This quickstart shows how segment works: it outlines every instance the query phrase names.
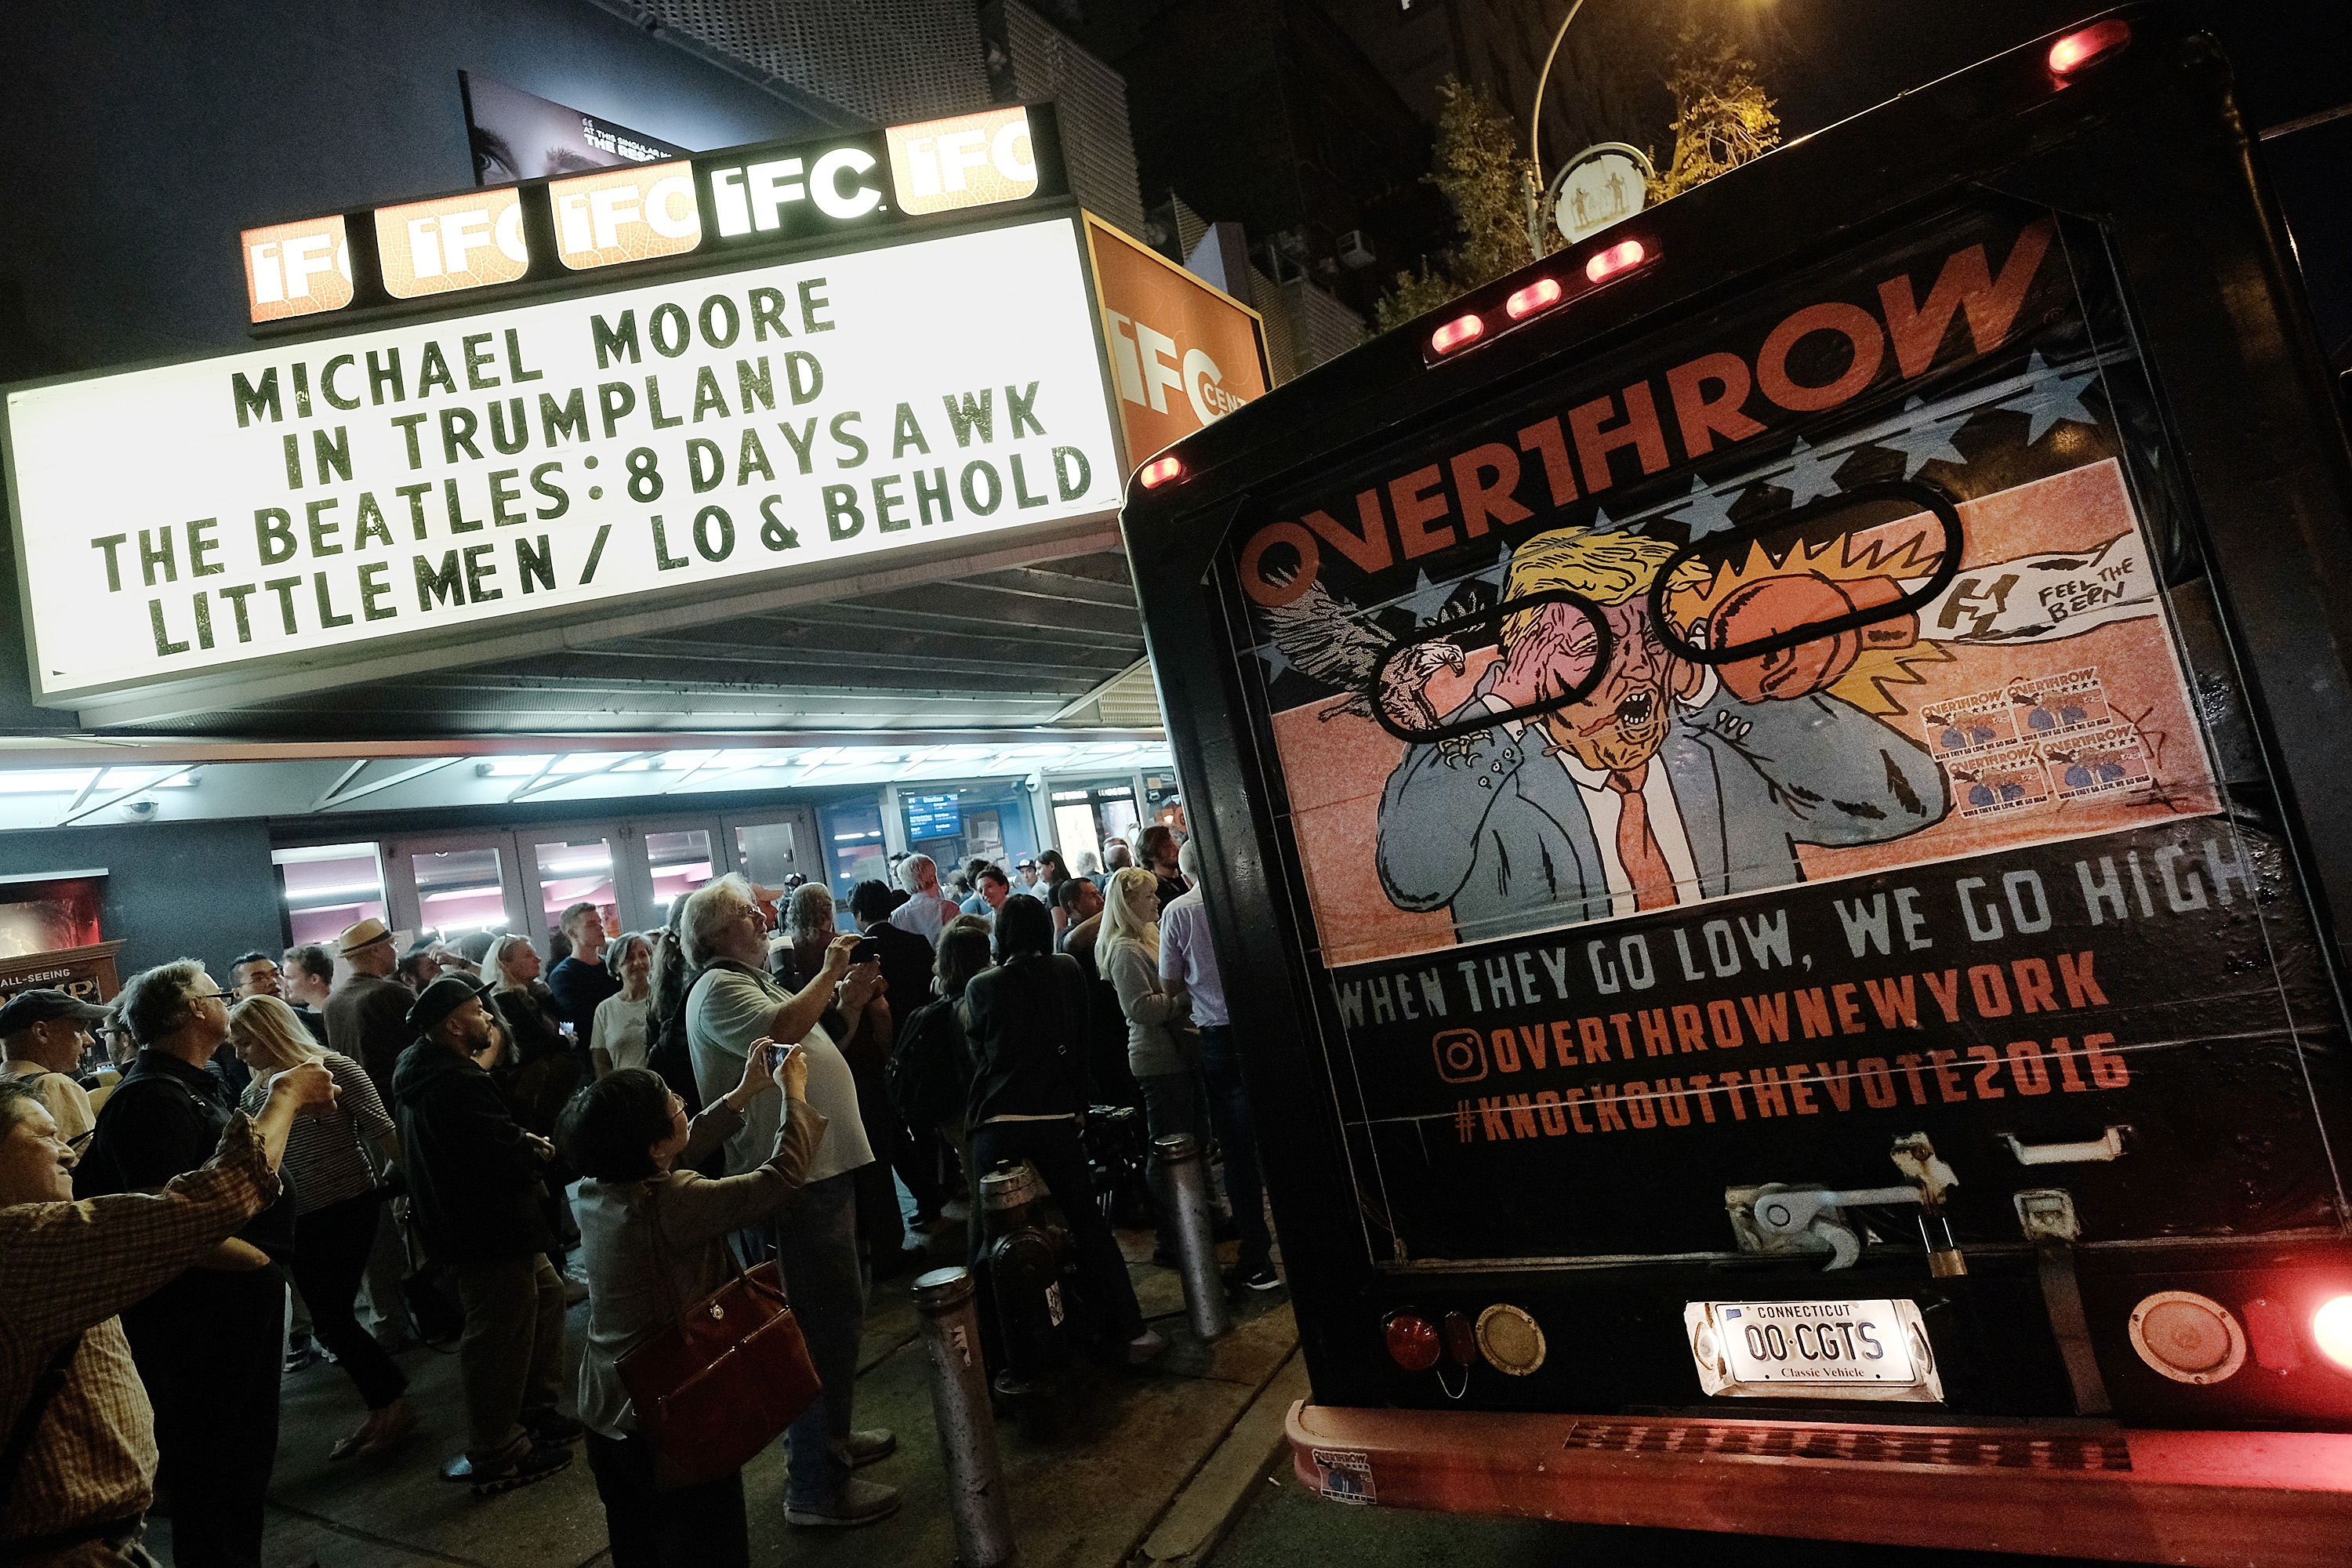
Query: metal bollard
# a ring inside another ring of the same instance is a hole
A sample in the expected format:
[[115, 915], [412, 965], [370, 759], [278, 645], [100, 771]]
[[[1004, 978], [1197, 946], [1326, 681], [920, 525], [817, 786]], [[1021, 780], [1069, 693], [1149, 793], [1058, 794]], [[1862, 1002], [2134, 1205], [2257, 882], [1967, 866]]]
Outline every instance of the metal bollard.
[[1177, 1133], [1155, 1139], [1154, 1148], [1172, 1189], [1180, 1266], [1192, 1325], [1197, 1337], [1205, 1342], [1224, 1334], [1230, 1327], [1230, 1317], [1213, 1237], [1206, 1173], [1202, 1161], [1200, 1145], [1191, 1134]]
[[976, 1286], [964, 1268], [953, 1267], [929, 1271], [917, 1279], [912, 1290], [926, 1346], [934, 1416], [947, 1471], [950, 1503], [961, 1568], [1002, 1568], [1017, 1558], [974, 1306]]

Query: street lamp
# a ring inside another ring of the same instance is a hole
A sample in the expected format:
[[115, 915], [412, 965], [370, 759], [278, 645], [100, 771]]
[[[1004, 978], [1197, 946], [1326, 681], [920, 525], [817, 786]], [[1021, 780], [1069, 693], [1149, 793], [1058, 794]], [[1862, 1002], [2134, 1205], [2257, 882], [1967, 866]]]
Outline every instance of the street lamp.
[[1530, 115], [1530, 171], [1528, 192], [1528, 235], [1532, 257], [1539, 259], [1546, 253], [1541, 236], [1540, 212], [1543, 185], [1539, 152], [1541, 100], [1550, 70], [1568, 29], [1582, 8], [1585, 0], [1574, 0], [1554, 37], [1538, 77]]

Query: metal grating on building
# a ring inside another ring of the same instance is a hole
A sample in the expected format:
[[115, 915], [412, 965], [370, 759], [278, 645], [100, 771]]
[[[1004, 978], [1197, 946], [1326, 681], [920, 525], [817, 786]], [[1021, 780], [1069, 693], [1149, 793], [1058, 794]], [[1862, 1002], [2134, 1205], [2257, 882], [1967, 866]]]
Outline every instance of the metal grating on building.
[[1957, 1433], [1931, 1428], [1842, 1426], [1812, 1428], [1706, 1422], [1577, 1422], [1570, 1426], [1564, 1448], [1702, 1456], [1831, 1460], [1864, 1464], [1910, 1464], [1953, 1468], [2002, 1468], [2095, 1471], [2127, 1471], [2133, 1468], [2127, 1446], [2122, 1436], [2036, 1436], [2032, 1431]]
[[1005, 16], [1014, 99], [1026, 102], [1055, 100], [1072, 191], [1081, 204], [1129, 234], [1141, 236], [1145, 225], [1124, 78], [1069, 38], [1028, 5], [1007, 0]]
[[1283, 283], [1280, 289], [1289, 319], [1297, 374], [1301, 374], [1331, 361], [1365, 340], [1364, 321], [1334, 296], [1301, 277]]
[[971, 111], [989, 101], [979, 23], [971, 0], [639, 0], [639, 9], [668, 26], [814, 96], [834, 103], [877, 125], [909, 122]]
[[1254, 296], [1263, 319], [1271, 383], [1276, 387], [1295, 378], [1306, 366], [1301, 366], [1297, 351], [1290, 303], [1283, 288], [1255, 266], [1251, 269], [1254, 284]]

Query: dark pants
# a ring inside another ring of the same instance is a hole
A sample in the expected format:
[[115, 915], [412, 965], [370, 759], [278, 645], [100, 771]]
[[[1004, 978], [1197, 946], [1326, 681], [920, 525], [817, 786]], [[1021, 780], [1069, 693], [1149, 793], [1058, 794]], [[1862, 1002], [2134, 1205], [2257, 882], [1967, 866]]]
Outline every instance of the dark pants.
[[532, 1445], [522, 1416], [554, 1411], [561, 1395], [565, 1303], [561, 1279], [543, 1255], [456, 1264], [466, 1325], [457, 1349], [468, 1429], [467, 1454], [478, 1472], [488, 1474], [522, 1458]]
[[1159, 1138], [1182, 1133], [1192, 1135], [1197, 1143], [1205, 1145], [1208, 1131], [1198, 1072], [1189, 1071], [1138, 1077], [1146, 1113], [1149, 1138], [1152, 1145], [1148, 1172], [1156, 1210], [1157, 1246], [1171, 1254], [1178, 1251], [1176, 1214], [1173, 1190], [1170, 1175], [1156, 1149]]
[[1239, 1050], [1230, 1025], [1202, 1027], [1202, 1067], [1208, 1083], [1209, 1109], [1222, 1150], [1225, 1186], [1238, 1228], [1241, 1272], [1245, 1275], [1269, 1260], [1273, 1238], [1265, 1219], [1262, 1176], [1258, 1163], [1252, 1110], [1243, 1075]]
[[591, 1430], [585, 1436], [586, 1454], [606, 1513], [613, 1568], [745, 1568], [749, 1562], [747, 1517], [740, 1475], [667, 1491], [656, 1489], [654, 1444], [641, 1433], [615, 1440]]
[[381, 1409], [401, 1396], [407, 1380], [374, 1338], [358, 1323], [355, 1307], [358, 1286], [373, 1251], [382, 1205], [372, 1192], [299, 1215], [292, 1272], [302, 1299], [310, 1304], [313, 1334], [339, 1361], [370, 1410]]
[[986, 1122], [970, 1131], [974, 1170], [985, 1172], [1000, 1161], [1030, 1159], [1055, 1197], [1078, 1247], [1085, 1288], [1102, 1316], [1104, 1330], [1121, 1344], [1143, 1333], [1144, 1322], [1122, 1253], [1095, 1198], [1091, 1171], [1075, 1120], [1054, 1121]]
[[152, 1405], [160, 1456], [158, 1481], [172, 1493], [173, 1562], [181, 1568], [257, 1568], [260, 1561], [266, 1489], [274, 1464], [278, 1436], [285, 1301], [282, 1283], [274, 1269], [244, 1272], [193, 1269], [121, 1315]]
[[846, 1438], [852, 1427], [857, 1358], [861, 1342], [866, 1286], [858, 1257], [857, 1171], [811, 1183], [771, 1216], [764, 1237], [773, 1247], [823, 1394], [789, 1428], [788, 1508], [818, 1510], [833, 1503], [849, 1470], [832, 1457], [830, 1444]]

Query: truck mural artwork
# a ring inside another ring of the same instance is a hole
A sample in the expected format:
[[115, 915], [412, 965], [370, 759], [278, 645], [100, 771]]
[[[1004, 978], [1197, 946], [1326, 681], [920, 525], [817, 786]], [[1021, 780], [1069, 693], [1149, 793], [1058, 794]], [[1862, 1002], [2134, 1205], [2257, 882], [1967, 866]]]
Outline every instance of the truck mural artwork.
[[[2334, 585], [2348, 574], [2344, 436], [2210, 41], [2144, 6], [2015, 51], [1770, 154], [1518, 270], [1178, 442], [1129, 488], [1123, 519], [1260, 1118], [1312, 1388], [1287, 1426], [1302, 1483], [1385, 1505], [2176, 1563], [2334, 1563], [2352, 1519], [2341, 1460], [2352, 1414], [2352, 1216], [2334, 1149], [2351, 1083], [2341, 994], [2352, 868]], [[2169, 215], [2195, 206], [2206, 250], [2184, 265]], [[1892, 1402], [1932, 1406], [1908, 1425], [1864, 1419]]]
[[[1321, 510], [1263, 525], [1244, 547], [1241, 570], [1292, 786], [1318, 796], [1299, 831], [1318, 901], [1357, 902], [1368, 870], [1396, 911], [1444, 913], [1465, 942], [2219, 809], [2148, 563], [2148, 542], [2085, 394], [2102, 366], [2042, 359], [2084, 331], [2043, 220], [2006, 238], [1966, 246], [1875, 287], [1886, 324], [1856, 304], [1811, 305], [1761, 326], [1763, 383], [1801, 410], [1864, 402], [1840, 427], [1693, 485], [1681, 502], [1613, 522], [1591, 497], [1613, 486], [1612, 456], [1637, 457], [1644, 476], [1677, 467], [1651, 382], [1662, 383], [1686, 454], [1771, 433], [1732, 398], [1753, 381], [1747, 358], [1717, 353], [1586, 402], [1548, 419], [1450, 456], [1451, 497], [1435, 466], [1359, 492], [1360, 534]], [[2081, 727], [2032, 705], [2037, 691], [2064, 686], [2064, 712], [2115, 714], [2147, 755], [2124, 791], [2087, 810], [2086, 775], [2056, 799], [2042, 742]], [[1839, 479], [1913, 481], [1929, 461], [1954, 500], [1963, 543], [1949, 572], [1935, 516], [1857, 517], [1753, 537], [1774, 512], [1841, 500]], [[1347, 952], [1366, 958], [1447, 940], [1435, 921], [1353, 921]], [[1885, 611], [1853, 631], [1755, 658], [1701, 663], [1682, 652], [1730, 651], [1827, 618]], [[1887, 416], [1885, 400], [1931, 373], [1946, 384], [1990, 362], [2001, 373]], [[1851, 363], [1826, 386], [1801, 386], [1790, 367], [1822, 336]], [[1372, 681], [1376, 699], [1292, 704], [1292, 692]], [[1433, 582], [1422, 560], [1465, 557], [1465, 569]], [[1996, 489], [1974, 482], [1978, 472], [2032, 477]], [[1378, 767], [1387, 781], [1376, 802], [1356, 792]], [[2031, 299], [2042, 340], [2014, 325]], [[1427, 628], [1476, 617], [1485, 623], [1444, 637]], [[1977, 720], [1960, 742], [1948, 709]], [[1543, 705], [1532, 723], [1502, 716]]]

